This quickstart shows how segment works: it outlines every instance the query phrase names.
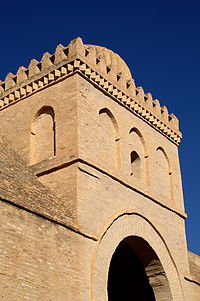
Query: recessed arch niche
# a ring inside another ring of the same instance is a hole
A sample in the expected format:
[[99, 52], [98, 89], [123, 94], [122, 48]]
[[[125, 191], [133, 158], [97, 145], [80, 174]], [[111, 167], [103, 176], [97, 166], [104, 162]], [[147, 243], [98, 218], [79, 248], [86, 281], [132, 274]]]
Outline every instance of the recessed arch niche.
[[158, 186], [163, 195], [172, 200], [173, 198], [173, 190], [172, 171], [170, 161], [168, 156], [166, 152], [163, 148], [159, 146], [156, 150], [154, 156], [154, 168], [153, 175], [151, 181], [152, 185], [153, 185], [157, 188]]
[[139, 181], [143, 182], [148, 185], [149, 185], [149, 178], [148, 161], [148, 157], [146, 143], [144, 138], [140, 131], [135, 127], [133, 127], [129, 132], [129, 152], [130, 172], [130, 176], [134, 178]]
[[102, 108], [99, 112], [100, 125], [100, 129], [99, 136], [100, 134], [99, 145], [99, 149], [100, 155], [103, 160], [108, 162], [112, 165], [119, 169], [121, 168], [121, 162], [120, 145], [120, 141], [119, 128], [116, 120], [114, 116], [110, 110], [106, 108]]
[[51, 158], [56, 155], [56, 135], [55, 114], [53, 108], [49, 106], [44, 106], [37, 112], [31, 124], [30, 145], [30, 163], [33, 164], [37, 163], [40, 161]]

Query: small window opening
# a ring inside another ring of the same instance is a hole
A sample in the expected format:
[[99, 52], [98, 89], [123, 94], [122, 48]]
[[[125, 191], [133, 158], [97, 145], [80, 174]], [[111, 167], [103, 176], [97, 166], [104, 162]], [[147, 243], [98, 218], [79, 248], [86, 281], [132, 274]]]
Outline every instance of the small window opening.
[[138, 152], [132, 151], [130, 155], [131, 168], [131, 172], [130, 175], [139, 180], [141, 176], [141, 161], [139, 155], [136, 153]]

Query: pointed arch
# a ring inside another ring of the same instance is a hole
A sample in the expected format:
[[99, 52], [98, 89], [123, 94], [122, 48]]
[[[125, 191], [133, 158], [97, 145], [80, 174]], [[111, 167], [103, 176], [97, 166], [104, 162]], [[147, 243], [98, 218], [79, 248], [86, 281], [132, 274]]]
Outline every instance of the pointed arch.
[[[169, 248], [165, 241], [159, 232], [150, 221], [143, 216], [136, 213], [124, 213], [111, 221], [104, 229], [104, 231], [99, 241], [94, 250], [92, 262], [91, 277], [91, 299], [95, 301], [99, 299], [99, 292], [101, 292], [102, 300], [108, 300], [108, 283], [109, 271], [113, 255], [122, 241], [126, 241], [133, 250], [138, 256], [143, 265], [156, 298], [156, 300], [172, 300], [176, 301], [183, 300], [183, 290], [179, 272], [172, 256]], [[133, 281], [131, 287], [136, 284]], [[129, 292], [125, 286], [126, 292]], [[152, 300], [147, 298], [143, 300]], [[133, 297], [131, 293], [129, 297]]]
[[56, 133], [55, 118], [55, 114], [53, 108], [49, 106], [43, 106], [36, 114], [31, 124], [30, 143], [30, 163], [33, 164], [38, 163], [38, 162], [43, 160], [48, 159], [56, 155]]
[[[135, 133], [139, 139], [142, 147], [141, 151], [139, 152], [134, 149], [135, 148], [134, 141], [132, 147], [130, 154], [131, 173], [131, 177], [134, 173], [132, 169], [135, 168], [136, 173], [135, 175], [136, 179], [140, 180], [144, 179], [143, 180], [148, 186], [149, 184], [149, 178], [148, 159], [147, 148], [145, 140], [143, 136], [139, 130], [136, 127], [130, 128], [129, 135], [131, 135], [131, 133]], [[138, 158], [137, 159], [136, 161], [134, 160], [135, 163], [133, 167], [132, 160], [133, 154], [135, 154], [136, 153]]]
[[143, 153], [144, 157], [145, 157], [149, 156], [147, 154], [147, 149], [145, 140], [143, 136], [139, 130], [135, 127], [133, 127], [129, 132], [130, 135], [132, 132], [135, 132], [139, 137], [141, 141], [143, 148]]
[[154, 177], [155, 179], [153, 181], [156, 186], [157, 184], [160, 188], [163, 194], [167, 196], [168, 198], [173, 199], [173, 187], [172, 170], [169, 158], [166, 152], [163, 147], [160, 146], [156, 148], [156, 153], [155, 164], [156, 172], [154, 172]]
[[167, 164], [167, 168], [169, 175], [171, 172], [171, 167], [170, 163], [169, 158], [165, 150], [160, 146], [158, 147], [157, 147], [156, 151], [160, 150], [161, 151], [162, 151], [166, 160]]
[[102, 152], [104, 159], [109, 158], [113, 159], [114, 162], [113, 162], [115, 166], [119, 169], [121, 169], [121, 164], [120, 145], [120, 141], [119, 128], [116, 120], [114, 116], [111, 111], [107, 108], [103, 108], [99, 111], [100, 121], [100, 130], [101, 128], [100, 137], [101, 137], [100, 144], [100, 148]]

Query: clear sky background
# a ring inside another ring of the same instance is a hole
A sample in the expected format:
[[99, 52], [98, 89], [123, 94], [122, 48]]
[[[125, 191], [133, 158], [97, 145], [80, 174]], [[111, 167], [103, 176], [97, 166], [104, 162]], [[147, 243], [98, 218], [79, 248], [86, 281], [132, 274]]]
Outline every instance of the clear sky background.
[[15, 74], [21, 65], [28, 67], [29, 63], [32, 58], [40, 60], [44, 52], [54, 53], [57, 44], [62, 43], [65, 47], [73, 39], [84, 34], [84, 43], [104, 46], [118, 53], [125, 61], [129, 67], [137, 86], [143, 86], [146, 93], [151, 92], [154, 99], [159, 99], [161, 105], [166, 105], [170, 113], [174, 113], [180, 119], [180, 129], [183, 133], [183, 139], [179, 148], [186, 210], [188, 216], [186, 226], [188, 249], [200, 255], [200, 200], [199, 193], [200, 183], [199, 179], [200, 169], [200, 142], [199, 138], [200, 100], [200, 1], [155, 1], [151, 0], [125, 1], [64, 1], [37, 1], [14, 1], [1, 1], [0, 8], [0, 79], [4, 80], [7, 73], [11, 72]]

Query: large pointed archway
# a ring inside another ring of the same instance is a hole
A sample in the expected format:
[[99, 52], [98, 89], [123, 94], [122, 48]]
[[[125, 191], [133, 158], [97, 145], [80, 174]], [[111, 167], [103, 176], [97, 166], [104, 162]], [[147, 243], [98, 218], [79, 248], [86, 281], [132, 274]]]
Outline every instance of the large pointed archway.
[[154, 301], [178, 301], [183, 300], [183, 291], [177, 268], [176, 267], [166, 244], [160, 235], [149, 221], [140, 215], [127, 213], [118, 217], [108, 226], [96, 247], [94, 257], [91, 279], [91, 301], [97, 301], [101, 300], [110, 301], [124, 301], [145, 300]]
[[121, 241], [113, 255], [110, 264], [108, 276], [108, 301], [126, 301], [139, 300], [157, 301], [172, 300], [172, 297], [168, 280], [159, 259], [156, 254], [147, 242], [142, 238], [134, 236], [129, 236]]

